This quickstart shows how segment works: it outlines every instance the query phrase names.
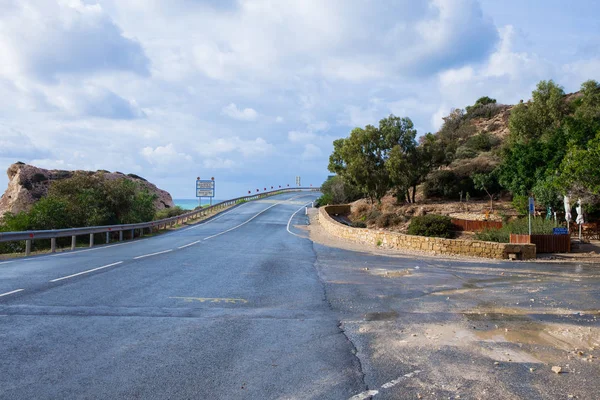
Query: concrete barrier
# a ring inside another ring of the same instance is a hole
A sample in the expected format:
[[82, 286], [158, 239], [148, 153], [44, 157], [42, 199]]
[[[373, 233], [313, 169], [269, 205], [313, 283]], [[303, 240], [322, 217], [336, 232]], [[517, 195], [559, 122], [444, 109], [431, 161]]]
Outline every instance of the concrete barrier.
[[527, 260], [536, 258], [536, 246], [531, 244], [512, 244], [459, 239], [451, 239], [417, 236], [378, 230], [355, 228], [338, 223], [330, 215], [341, 215], [350, 213], [350, 205], [338, 205], [334, 206], [324, 206], [319, 209], [319, 222], [324, 229], [332, 235], [355, 242], [376, 246], [384, 248], [427, 252], [433, 255], [460, 255], [496, 259], [514, 259]]

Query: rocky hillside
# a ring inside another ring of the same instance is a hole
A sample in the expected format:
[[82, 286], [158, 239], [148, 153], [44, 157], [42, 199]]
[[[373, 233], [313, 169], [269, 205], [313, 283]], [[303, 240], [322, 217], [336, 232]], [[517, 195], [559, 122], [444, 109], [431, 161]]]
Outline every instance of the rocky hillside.
[[91, 175], [99, 174], [103, 174], [105, 178], [112, 179], [125, 178], [139, 183], [151, 193], [156, 194], [155, 206], [157, 210], [174, 207], [174, 205], [171, 195], [167, 192], [158, 188], [153, 184], [138, 176], [132, 174], [126, 175], [120, 172], [98, 171], [80, 171], [48, 170], [18, 162], [10, 166], [7, 171], [9, 182], [7, 189], [0, 199], [0, 218], [5, 212], [10, 212], [15, 214], [24, 211], [28, 211], [35, 202], [46, 195], [51, 182], [72, 177], [76, 173], [83, 173]]

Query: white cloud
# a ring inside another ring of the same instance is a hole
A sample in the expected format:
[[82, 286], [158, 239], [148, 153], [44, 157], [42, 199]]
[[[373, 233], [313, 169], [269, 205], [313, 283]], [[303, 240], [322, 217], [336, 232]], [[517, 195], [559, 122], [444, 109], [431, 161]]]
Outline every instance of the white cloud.
[[[599, 78], [597, 51], [578, 52], [580, 42], [597, 49], [592, 34], [598, 27], [580, 18], [575, 32], [566, 25], [543, 30], [545, 44], [559, 39], [565, 60], [558, 60], [555, 47], [545, 53], [536, 42], [542, 35], [531, 19], [511, 19], [512, 26], [497, 28], [494, 21], [505, 24], [505, 9], [515, 5], [490, 6], [493, 2], [483, 2], [484, 10], [503, 9], [495, 14], [484, 14], [477, 0], [404, 0], [369, 2], [361, 0], [225, 0], [221, 1], [157, 0], [0, 0], [0, 159], [5, 163], [38, 161], [47, 166], [116, 170], [140, 173], [150, 180], [159, 179], [177, 196], [188, 196], [189, 183], [179, 183], [191, 176], [215, 174], [235, 186], [274, 180], [287, 182], [297, 174], [316, 183], [327, 175], [326, 166], [332, 140], [347, 135], [352, 127], [375, 124], [390, 113], [410, 117], [421, 134], [438, 127], [452, 107], [465, 107], [484, 94], [509, 104], [528, 97], [538, 80], [552, 78], [574, 91], [584, 79]], [[220, 185], [221, 194], [234, 192]], [[177, 166], [177, 179], [172, 178], [173, 166]], [[0, 187], [7, 181], [0, 173]]]
[[252, 121], [257, 120], [258, 114], [254, 109], [250, 108], [238, 109], [235, 103], [231, 103], [227, 106], [223, 107], [222, 114], [234, 119], [245, 121]]
[[297, 143], [303, 143], [314, 140], [317, 136], [312, 132], [291, 131], [289, 132], [288, 133], [288, 138], [290, 142]]
[[239, 136], [233, 136], [235, 137], [221, 138], [203, 143], [195, 149], [200, 155], [211, 156], [217, 154], [229, 154], [238, 153], [245, 157], [253, 157], [261, 155], [266, 155], [274, 151], [275, 147], [264, 139], [260, 137], [250, 140], [241, 139]]
[[322, 155], [322, 150], [317, 146], [311, 143], [309, 143], [304, 146], [304, 150], [301, 156], [303, 158], [301, 159], [309, 160], [313, 159], [318, 158]]
[[146, 160], [149, 163], [153, 165], [177, 165], [182, 162], [186, 162], [192, 161], [192, 157], [184, 153], [177, 152], [172, 142], [167, 145], [165, 146], [159, 146], [155, 148], [149, 146], [142, 149], [140, 153]]
[[79, 0], [57, 1], [6, 0], [7, 4], [2, 4], [2, 10], [6, 12], [0, 25], [0, 47], [7, 62], [0, 64], [0, 71], [11, 74], [14, 78], [27, 74], [46, 81], [53, 81], [65, 74], [85, 75], [97, 72], [122, 71], [148, 75], [149, 61], [139, 43], [133, 39], [124, 36], [121, 30], [99, 4], [87, 4]]

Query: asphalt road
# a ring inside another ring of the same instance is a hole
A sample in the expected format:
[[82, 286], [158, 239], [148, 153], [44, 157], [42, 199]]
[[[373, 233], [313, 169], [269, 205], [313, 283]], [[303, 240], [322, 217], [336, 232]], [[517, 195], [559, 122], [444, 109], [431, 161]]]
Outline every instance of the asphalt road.
[[117, 246], [14, 261], [0, 265], [0, 295], [23, 289], [0, 297], [0, 397], [4, 399], [91, 398], [194, 399], [346, 398], [364, 389], [359, 366], [351, 344], [340, 330], [336, 316], [325, 301], [324, 290], [314, 268], [315, 256], [311, 243], [295, 225], [307, 222], [303, 206], [318, 197], [315, 193], [290, 193], [244, 204], [203, 224], [171, 233]]
[[[317, 193], [289, 193], [235, 207], [204, 223], [148, 239], [85, 250], [0, 262], [0, 399], [128, 398], [157, 399], [398, 399], [481, 398], [492, 399], [599, 398], [599, 344], [600, 275], [596, 266], [570, 266], [546, 264], [462, 262], [420, 257], [392, 257], [322, 245], [309, 241], [303, 207], [317, 197]], [[556, 375], [549, 370], [552, 365], [561, 365], [564, 373]]]

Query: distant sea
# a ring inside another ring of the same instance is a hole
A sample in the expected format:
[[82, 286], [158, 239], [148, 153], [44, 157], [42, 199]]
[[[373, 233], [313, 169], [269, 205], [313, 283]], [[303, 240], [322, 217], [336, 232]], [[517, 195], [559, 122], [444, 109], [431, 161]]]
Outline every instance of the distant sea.
[[[175, 204], [175, 205], [180, 207], [186, 210], [191, 210], [197, 207], [198, 205], [198, 199], [175, 199], [173, 200]], [[203, 198], [202, 200], [202, 204], [205, 205], [211, 204], [210, 203], [209, 199]], [[213, 199], [212, 204], [215, 204], [220, 202], [223, 200], [217, 199]]]

